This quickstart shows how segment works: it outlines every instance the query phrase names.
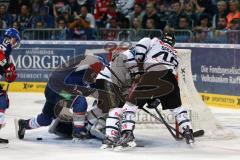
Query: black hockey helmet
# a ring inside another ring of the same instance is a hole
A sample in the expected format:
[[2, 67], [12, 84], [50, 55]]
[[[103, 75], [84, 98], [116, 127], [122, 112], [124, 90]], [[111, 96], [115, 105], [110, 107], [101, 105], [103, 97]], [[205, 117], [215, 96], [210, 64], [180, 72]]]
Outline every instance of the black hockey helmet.
[[173, 33], [165, 32], [164, 32], [162, 36], [162, 41], [172, 46], [176, 45], [175, 44], [175, 40], [176, 42], [175, 37]]

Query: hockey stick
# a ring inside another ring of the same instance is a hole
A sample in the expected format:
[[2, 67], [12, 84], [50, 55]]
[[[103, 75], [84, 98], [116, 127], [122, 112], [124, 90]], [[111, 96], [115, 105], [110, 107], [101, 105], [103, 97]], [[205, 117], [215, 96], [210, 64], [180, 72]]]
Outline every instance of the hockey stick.
[[[176, 130], [175, 128], [171, 126], [166, 122], [157, 108], [155, 108], [155, 110], [159, 116], [165, 123], [167, 125], [173, 130], [176, 132], [178, 132], [183, 138], [183, 133], [181, 133], [181, 132]], [[194, 132], [193, 133], [194, 138], [195, 137], [199, 137], [204, 135], [204, 130], [200, 129], [202, 130], [198, 130]]]
[[[158, 120], [159, 121], [164, 124], [176, 141], [177, 140], [182, 140], [183, 138], [183, 133], [182, 133], [178, 131], [179, 133], [182, 137], [179, 137], [175, 135], [173, 131], [177, 132], [175, 131], [177, 130], [166, 122], [157, 108], [155, 108], [156, 111], [159, 116], [160, 117], [158, 117], [150, 112], [146, 109], [142, 107], [141, 109], [147, 113], [151, 116]], [[199, 137], [204, 135], [204, 130], [198, 130], [194, 132], [193, 131], [193, 136], [195, 137]]]
[[10, 84], [8, 82], [7, 85], [5, 92], [8, 92]]
[[[165, 125], [168, 130], [175, 140], [182, 140], [182, 138], [178, 137], [177, 137], [175, 133], [172, 132], [177, 130], [168, 124], [167, 123], [163, 118], [161, 115], [160, 118], [150, 112], [146, 109], [142, 107], [141, 109], [145, 112], [149, 114], [149, 115], [153, 117]], [[182, 135], [181, 133], [180, 135]]]

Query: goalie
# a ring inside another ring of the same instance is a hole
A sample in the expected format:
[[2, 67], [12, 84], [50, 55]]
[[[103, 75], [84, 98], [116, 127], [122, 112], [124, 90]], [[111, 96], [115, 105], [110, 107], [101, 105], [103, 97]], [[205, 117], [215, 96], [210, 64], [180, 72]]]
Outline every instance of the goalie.
[[[86, 123], [86, 113], [88, 105], [85, 97], [93, 93], [95, 88], [92, 88], [95, 82], [94, 81], [97, 74], [101, 69], [101, 64], [96, 61], [90, 57], [94, 61], [90, 64], [86, 65], [77, 65], [74, 63], [81, 63], [84, 58], [78, 57], [67, 63], [68, 67], [61, 67], [54, 72], [52, 74], [49, 80], [45, 89], [45, 93], [46, 101], [43, 108], [41, 113], [35, 117], [25, 120], [21, 119], [16, 122], [17, 129], [19, 139], [24, 139], [25, 131], [45, 126], [49, 126], [55, 118], [57, 122], [61, 120], [67, 123], [70, 122], [72, 127], [71, 129], [67, 128], [67, 134], [71, 133], [73, 139], [85, 139], [91, 136], [86, 128], [85, 121]], [[70, 108], [72, 107], [73, 113], [69, 113]], [[101, 111], [97, 109], [94, 110], [101, 114]], [[72, 117], [67, 115], [72, 114]], [[67, 117], [71, 117], [70, 119]]]

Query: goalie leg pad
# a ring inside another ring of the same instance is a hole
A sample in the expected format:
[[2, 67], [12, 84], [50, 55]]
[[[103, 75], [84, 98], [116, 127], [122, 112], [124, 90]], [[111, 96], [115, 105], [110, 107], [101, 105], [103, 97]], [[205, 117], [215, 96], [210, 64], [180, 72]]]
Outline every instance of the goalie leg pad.
[[96, 121], [92, 127], [91, 127], [90, 131], [91, 135], [92, 135], [99, 139], [104, 139], [105, 135], [103, 134], [105, 133], [106, 119], [102, 117], [100, 117], [97, 122]]
[[86, 118], [88, 123], [86, 128], [89, 130], [98, 120], [99, 117], [103, 117], [103, 115], [102, 110], [98, 108], [95, 108], [91, 110], [92, 111], [87, 112], [87, 114]]

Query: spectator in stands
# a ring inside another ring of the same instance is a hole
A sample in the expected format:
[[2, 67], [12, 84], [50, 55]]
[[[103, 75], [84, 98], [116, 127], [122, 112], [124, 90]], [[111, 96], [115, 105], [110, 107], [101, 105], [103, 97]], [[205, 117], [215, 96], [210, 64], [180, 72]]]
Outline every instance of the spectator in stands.
[[50, 40], [52, 35], [53, 34], [49, 31], [45, 30], [43, 30], [45, 27], [45, 22], [40, 19], [39, 20], [35, 22], [35, 26], [33, 27], [37, 30], [33, 30], [31, 33], [30, 31], [29, 38], [26, 39], [33, 40]]
[[240, 12], [238, 8], [239, 3], [238, 0], [230, 0], [229, 3], [229, 9], [230, 11], [227, 16], [227, 22], [228, 22], [227, 26], [230, 27], [230, 24], [232, 20], [236, 18], [240, 18]]
[[138, 32], [141, 28], [141, 22], [140, 18], [135, 17], [133, 20], [133, 24], [132, 28], [134, 29], [137, 34]]
[[129, 18], [130, 24], [131, 26], [135, 25], [132, 23], [134, 23], [134, 19], [136, 18], [142, 22], [143, 17], [145, 13], [144, 9], [143, 11], [143, 6], [141, 4], [137, 4], [137, 2], [134, 6], [134, 10], [130, 13], [129, 13], [127, 17]]
[[3, 22], [4, 20], [7, 25], [7, 27], [11, 27], [13, 23], [13, 16], [7, 13], [7, 9], [5, 4], [0, 4], [0, 18]]
[[171, 27], [176, 28], [177, 28], [178, 24], [178, 20], [181, 15], [183, 15], [183, 13], [181, 7], [181, 3], [178, 1], [176, 1], [171, 4], [172, 11], [170, 15], [168, 17], [168, 23]]
[[119, 12], [121, 12], [124, 16], [125, 14], [125, 16], [129, 14], [134, 6], [135, 2], [135, 0], [116, 0], [116, 6]]
[[209, 40], [209, 33], [211, 25], [210, 19], [208, 14], [204, 13], [202, 14], [201, 14], [198, 24], [195, 28], [193, 28], [194, 33], [195, 31], [195, 37], [194, 41], [197, 42], [206, 42], [206, 40]]
[[77, 14], [77, 13], [80, 9], [80, 7], [77, 0], [69, 0], [69, 4], [68, 5], [70, 6], [71, 10], [71, 15], [73, 15]]
[[40, 15], [39, 15], [33, 18], [35, 19], [33, 19], [34, 23], [32, 24], [36, 25], [36, 22], [40, 22], [38, 21], [44, 22], [44, 28], [53, 28], [54, 26], [54, 20], [53, 16], [52, 16], [48, 14], [49, 12], [49, 7], [47, 6], [45, 6], [41, 8], [40, 11]]
[[71, 8], [68, 4], [67, 6], [67, 2], [64, 1], [66, 0], [54, 0], [53, 3], [53, 14], [55, 19], [56, 19], [63, 13], [63, 9], [64, 11], [68, 10], [66, 11], [71, 12]]
[[201, 31], [199, 32], [205, 31], [209, 31], [211, 26], [210, 18], [209, 18], [208, 14], [202, 14], [200, 17], [198, 24], [193, 30], [196, 31]]
[[53, 12], [52, 7], [53, 9], [52, 0], [32, 0], [32, 15], [34, 16], [38, 16], [41, 11], [42, 8], [46, 6], [48, 9], [48, 15], [49, 13], [52, 17], [53, 16]]
[[102, 30], [101, 33], [101, 38], [105, 40], [117, 40], [119, 31], [120, 28], [119, 23], [118, 23], [116, 18], [113, 17], [109, 19], [107, 24], [106, 26], [107, 30]]
[[190, 25], [188, 16], [186, 15], [181, 15], [178, 19], [178, 26], [175, 28], [178, 29], [189, 30], [190, 29]]
[[147, 29], [151, 30], [156, 29], [155, 24], [155, 23], [154, 19], [150, 18], [148, 18], [146, 24], [146, 29]]
[[211, 0], [193, 0], [193, 4], [194, 3], [196, 8], [196, 12], [198, 15], [199, 16], [203, 13], [209, 14], [207, 15], [210, 17], [212, 17], [216, 11], [216, 10], [213, 5]]
[[16, 30], [21, 31], [21, 26], [19, 22], [15, 21], [13, 24], [13, 28], [18, 29]]
[[155, 25], [156, 23], [156, 28], [158, 29], [162, 29], [164, 28], [166, 24], [165, 25], [162, 21], [161, 23], [160, 16], [158, 14], [154, 3], [147, 3], [146, 8], [146, 12], [144, 16], [143, 17], [142, 24], [142, 28], [146, 28], [146, 23], [148, 18], [150, 18], [154, 19]]
[[119, 23], [118, 23], [116, 18], [114, 17], [113, 17], [109, 19], [107, 24], [106, 27], [108, 29], [120, 29], [120, 27]]
[[89, 23], [91, 29], [92, 28], [96, 28], [95, 20], [94, 16], [90, 13], [89, 14], [88, 10], [86, 6], [82, 6], [80, 9], [80, 14], [79, 15], [75, 15], [76, 17], [80, 17], [84, 19], [85, 21]]
[[227, 28], [227, 20], [225, 16], [220, 16], [222, 17], [218, 17], [218, 19], [216, 29], [219, 30], [226, 30]]
[[40, 20], [38, 21], [36, 21], [34, 28], [38, 29], [42, 29], [46, 27], [44, 27], [44, 22]]
[[93, 11], [94, 9], [94, 5], [95, 7], [96, 0], [77, 0], [78, 5], [81, 7], [82, 6], [86, 6], [87, 7], [89, 12], [91, 13], [95, 12]]
[[214, 14], [213, 19], [213, 28], [216, 28], [219, 21], [219, 19], [218, 21], [219, 17], [226, 17], [227, 15], [227, 3], [223, 0], [221, 0], [217, 2], [217, 12], [218, 13]]
[[[210, 38], [209, 41], [209, 42], [220, 43], [227, 43], [227, 20], [225, 16], [220, 16], [222, 17], [218, 17], [217, 25], [216, 26], [216, 30], [214, 30], [212, 31], [212, 35], [210, 35], [211, 40]], [[211, 34], [211, 32], [208, 33]]]
[[6, 22], [1, 19], [0, 20], [0, 29], [5, 29], [7, 27]]
[[20, 14], [21, 10], [21, 6], [24, 5], [25, 5], [31, 8], [31, 1], [27, 0], [10, 0], [8, 7], [8, 13], [11, 14], [15, 19], [16, 15]]
[[62, 31], [56, 35], [57, 36], [53, 38], [55, 39], [62, 40], [70, 39], [70, 35], [71, 37], [70, 32], [71, 31], [67, 28], [67, 24], [63, 18], [59, 18], [57, 21], [57, 29], [59, 29]]
[[230, 21], [229, 29], [232, 30], [240, 30], [240, 18], [235, 18], [233, 19], [232, 19], [231, 23]]
[[230, 23], [229, 27], [229, 31], [227, 33], [228, 43], [235, 44], [239, 44], [240, 42], [240, 31], [239, 33], [240, 29], [240, 18], [234, 18]]
[[81, 13], [80, 15], [76, 15], [75, 19], [71, 24], [70, 22], [69, 28], [71, 29], [73, 36], [74, 39], [94, 39], [95, 35], [94, 34], [94, 30], [93, 30], [95, 27], [95, 20], [92, 14], [90, 12], [89, 14], [86, 6], [82, 6], [81, 9]]
[[195, 11], [194, 4], [191, 2], [193, 1], [189, 1], [183, 4], [183, 14], [187, 15], [189, 19], [189, 23], [190, 27], [191, 28], [196, 25], [198, 24], [196, 24], [197, 22], [197, 14], [196, 16]]
[[106, 16], [109, 10], [109, 8], [108, 8], [110, 4], [113, 1], [109, 0], [96, 0], [96, 2], [94, 14], [95, 19], [98, 27], [100, 28], [105, 27], [107, 18]]
[[70, 13], [72, 12], [67, 8], [65, 8], [61, 10], [61, 14], [59, 15], [58, 19], [64, 19], [65, 22], [68, 27], [73, 21], [74, 23], [74, 15]]
[[26, 29], [27, 28], [31, 28], [32, 23], [32, 19], [33, 17], [31, 15], [30, 10], [27, 5], [25, 5], [25, 4], [21, 6], [21, 9], [20, 14], [17, 14], [15, 20], [16, 21], [20, 23], [20, 30]]
[[135, 40], [137, 41], [144, 37], [144, 32], [145, 31], [141, 30], [141, 20], [138, 18], [134, 18], [133, 23], [132, 29], [134, 29], [135, 33]]

